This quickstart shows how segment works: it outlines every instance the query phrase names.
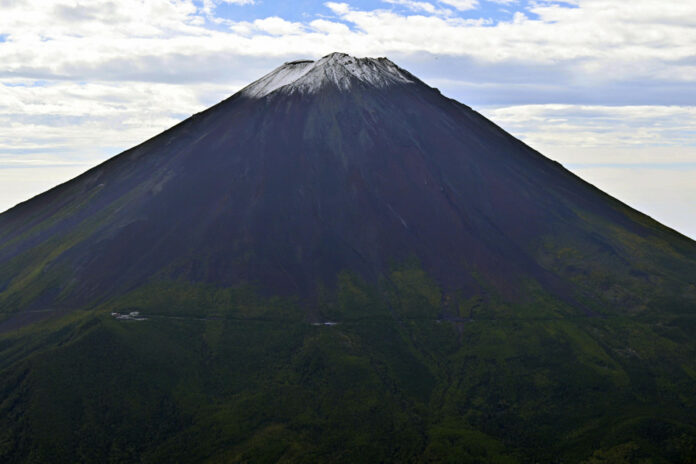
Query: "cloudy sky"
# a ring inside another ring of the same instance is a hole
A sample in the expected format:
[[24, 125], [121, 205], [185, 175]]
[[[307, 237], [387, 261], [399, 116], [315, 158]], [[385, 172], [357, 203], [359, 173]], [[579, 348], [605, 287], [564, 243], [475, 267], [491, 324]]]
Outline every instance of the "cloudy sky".
[[674, 0], [356, 0], [348, 2], [241, 0], [0, 0], [0, 211], [68, 179], [222, 99], [289, 59], [316, 58], [337, 50], [360, 56], [387, 56], [445, 94], [473, 107], [524, 141], [606, 191], [681, 232], [696, 238], [696, 1]]

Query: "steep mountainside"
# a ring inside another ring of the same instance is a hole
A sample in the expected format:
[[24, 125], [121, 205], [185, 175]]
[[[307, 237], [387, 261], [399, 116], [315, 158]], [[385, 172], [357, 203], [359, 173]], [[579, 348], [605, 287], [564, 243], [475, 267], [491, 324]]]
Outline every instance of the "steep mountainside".
[[[224, 101], [79, 176], [0, 215], [0, 384], [0, 456], [5, 461], [134, 461], [231, 461], [354, 462], [358, 461], [547, 462], [637, 462], [677, 462], [696, 458], [696, 320], [696, 243], [596, 189], [510, 135], [468, 107], [445, 97], [390, 61], [331, 54], [317, 61], [289, 62]], [[108, 313], [138, 310], [147, 321], [116, 321]]]
[[[270, 294], [313, 296], [319, 286], [333, 286], [337, 274], [348, 269], [375, 283], [392, 264], [416, 257], [447, 291], [480, 294], [487, 285], [511, 299], [522, 298], [526, 287], [540, 288], [576, 312], [602, 311], [606, 302], [636, 311], [657, 295], [640, 290], [659, 279], [688, 277], [679, 272], [672, 275], [660, 260], [693, 267], [694, 244], [613, 200], [529, 148], [460, 103], [445, 98], [387, 60], [358, 60], [334, 53], [318, 62], [290, 62], [212, 109], [196, 115], [167, 132], [0, 216], [1, 307], [6, 311], [92, 305], [153, 280], [178, 279], [229, 286], [247, 283], [260, 286]], [[670, 294], [687, 291], [692, 282], [687, 279], [670, 288]]]

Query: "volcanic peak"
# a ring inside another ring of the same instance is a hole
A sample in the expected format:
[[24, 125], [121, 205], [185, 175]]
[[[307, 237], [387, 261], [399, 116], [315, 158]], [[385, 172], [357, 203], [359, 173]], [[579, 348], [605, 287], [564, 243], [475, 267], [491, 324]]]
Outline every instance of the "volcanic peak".
[[354, 85], [359, 84], [380, 88], [387, 87], [392, 85], [412, 83], [418, 81], [415, 77], [386, 58], [358, 58], [342, 53], [332, 53], [316, 61], [302, 60], [288, 62], [248, 86], [241, 91], [242, 95], [252, 98], [261, 98], [279, 90], [285, 93], [312, 93], [327, 85], [333, 85], [344, 91], [350, 90]]

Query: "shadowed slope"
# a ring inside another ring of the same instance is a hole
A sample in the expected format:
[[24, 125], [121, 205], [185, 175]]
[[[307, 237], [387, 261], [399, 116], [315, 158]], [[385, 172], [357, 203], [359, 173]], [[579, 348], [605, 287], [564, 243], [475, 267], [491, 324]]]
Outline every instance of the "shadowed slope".
[[[544, 291], [571, 312], [593, 313], [609, 302], [635, 309], [649, 303], [649, 291], [624, 301], [609, 301], [601, 293], [619, 285], [621, 294], [630, 293], [656, 279], [669, 279], [676, 290], [686, 292], [690, 281], [678, 282], [684, 270], [694, 271], [694, 243], [624, 206], [527, 147], [467, 107], [444, 97], [386, 59], [358, 59], [333, 53], [318, 62], [290, 62], [229, 99], [74, 179], [0, 216], [0, 306], [6, 312], [23, 308], [72, 307], [99, 302], [153, 280], [182, 280], [229, 286], [251, 283], [271, 294], [295, 295], [312, 300], [318, 287], [332, 287], [339, 272], [351, 270], [376, 284], [391, 265], [416, 257], [448, 292], [472, 295], [493, 291], [507, 300], [532, 299], [530, 292]], [[598, 292], [594, 267], [598, 262], [613, 280]]]

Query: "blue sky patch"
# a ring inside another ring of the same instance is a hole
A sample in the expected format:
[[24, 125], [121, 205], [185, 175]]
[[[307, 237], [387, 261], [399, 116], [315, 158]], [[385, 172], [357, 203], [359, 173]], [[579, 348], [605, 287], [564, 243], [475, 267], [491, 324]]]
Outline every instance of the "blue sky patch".
[[[242, 5], [226, 3], [220, 3], [214, 10], [215, 16], [237, 22], [244, 21], [251, 22], [255, 20], [274, 16], [283, 18], [287, 21], [307, 23], [315, 19], [325, 18], [334, 21], [338, 19], [334, 13], [323, 3], [312, 1], [278, 2], [260, 0], [253, 4]], [[508, 22], [512, 20], [516, 12], [522, 12], [530, 19], [538, 19], [537, 15], [529, 11], [530, 2], [522, 1], [508, 5], [482, 0], [476, 8], [462, 11], [458, 10], [452, 6], [441, 2], [412, 2], [416, 3], [427, 3], [441, 12], [448, 11], [447, 17], [465, 19], [482, 19], [491, 20], [493, 25], [499, 22]], [[348, 4], [352, 10], [363, 11], [386, 10], [401, 15], [431, 15], [427, 11], [405, 4], [371, 0], [355, 0], [347, 2], [335, 2]], [[564, 2], [553, 2], [559, 6], [568, 7], [573, 6]], [[198, 2], [198, 6], [202, 8], [202, 2]]]

